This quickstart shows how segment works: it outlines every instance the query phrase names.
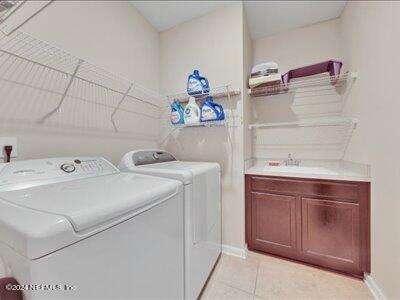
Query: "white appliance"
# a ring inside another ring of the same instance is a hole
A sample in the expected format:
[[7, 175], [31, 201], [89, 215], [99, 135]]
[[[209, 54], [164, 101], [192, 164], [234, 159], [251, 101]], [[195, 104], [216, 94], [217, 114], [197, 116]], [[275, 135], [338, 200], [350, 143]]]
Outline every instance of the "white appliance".
[[120, 170], [180, 180], [184, 185], [185, 229], [185, 299], [196, 299], [199, 295], [219, 256], [221, 252], [221, 202], [220, 179], [220, 166], [216, 163], [177, 161], [174, 156], [167, 152], [160, 150], [142, 150], [130, 152], [124, 155], [119, 165]]
[[184, 267], [183, 190], [181, 182], [170, 179], [121, 172], [105, 159], [85, 157], [83, 158], [57, 158], [21, 161], [0, 165], [0, 256], [6, 275], [16, 278], [20, 284], [57, 285], [46, 291], [25, 291], [25, 299], [184, 299]]

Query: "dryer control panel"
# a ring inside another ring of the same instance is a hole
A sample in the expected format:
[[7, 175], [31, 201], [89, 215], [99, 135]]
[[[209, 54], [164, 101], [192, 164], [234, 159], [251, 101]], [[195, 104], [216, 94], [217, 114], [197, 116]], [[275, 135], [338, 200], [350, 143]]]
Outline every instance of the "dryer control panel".
[[140, 150], [138, 151], [133, 151], [131, 157], [132, 161], [135, 166], [145, 165], [164, 162], [175, 161], [176, 161], [176, 158], [171, 154], [165, 151], [159, 150]]
[[39, 185], [63, 180], [74, 179], [89, 177], [100, 176], [109, 174], [118, 173], [118, 169], [105, 159], [100, 157], [69, 157], [65, 158], [55, 158], [17, 161], [0, 165], [0, 190], [6, 186], [24, 183], [26, 183], [32, 186], [36, 183]]

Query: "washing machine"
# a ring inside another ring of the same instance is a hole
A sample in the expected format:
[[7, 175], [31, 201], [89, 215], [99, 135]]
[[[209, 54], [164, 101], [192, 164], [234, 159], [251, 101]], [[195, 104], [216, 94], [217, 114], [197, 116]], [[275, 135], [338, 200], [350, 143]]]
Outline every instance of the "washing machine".
[[165, 151], [159, 150], [141, 150], [137, 151], [132, 151], [124, 155], [119, 165], [119, 169], [124, 172], [131, 172], [173, 179], [181, 181], [184, 186], [185, 232], [185, 299], [196, 299], [201, 292], [221, 252], [221, 198], [220, 175], [220, 167], [218, 163], [178, 161], [172, 154]]
[[97, 299], [184, 299], [184, 251], [183, 188], [181, 181], [132, 173], [123, 173], [103, 158], [82, 157], [78, 158], [56, 158], [21, 161], [0, 165], [0, 258], [4, 275], [14, 277], [19, 283], [26, 299]]

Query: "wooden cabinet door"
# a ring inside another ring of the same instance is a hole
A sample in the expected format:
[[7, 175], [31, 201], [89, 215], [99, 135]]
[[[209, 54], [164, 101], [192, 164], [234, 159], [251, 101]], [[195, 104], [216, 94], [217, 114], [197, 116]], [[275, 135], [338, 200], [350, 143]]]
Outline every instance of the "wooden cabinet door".
[[265, 193], [251, 192], [251, 237], [248, 242], [251, 249], [267, 252], [288, 257], [296, 257], [296, 198], [291, 196]]
[[302, 197], [302, 252], [305, 260], [315, 264], [338, 270], [355, 274], [361, 274], [360, 257], [360, 227], [359, 204], [357, 203], [334, 201], [309, 198]]

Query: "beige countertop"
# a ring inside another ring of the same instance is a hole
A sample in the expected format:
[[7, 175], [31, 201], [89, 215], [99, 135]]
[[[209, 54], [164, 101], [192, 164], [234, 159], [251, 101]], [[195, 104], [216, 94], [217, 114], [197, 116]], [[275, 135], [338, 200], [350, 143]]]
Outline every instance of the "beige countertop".
[[287, 166], [283, 165], [277, 166], [267, 166], [267, 160], [257, 160], [255, 164], [246, 170], [245, 174], [251, 175], [272, 176], [284, 177], [305, 178], [321, 179], [336, 180], [353, 181], [370, 182], [370, 167], [367, 165], [344, 161], [324, 161], [312, 160], [301, 162], [300, 166]]

